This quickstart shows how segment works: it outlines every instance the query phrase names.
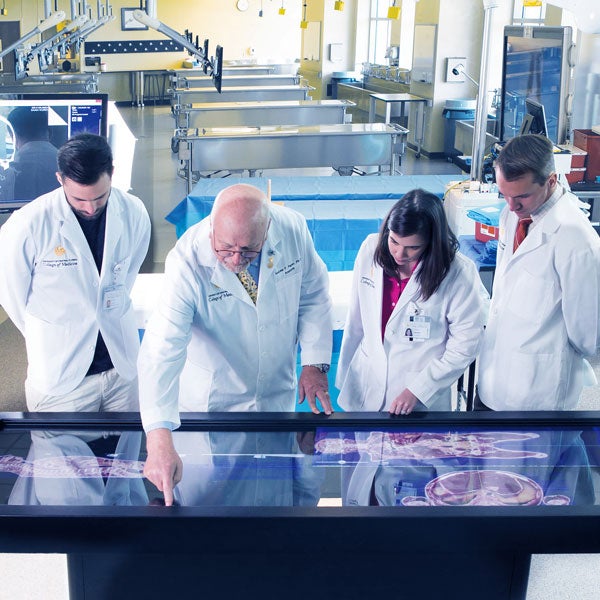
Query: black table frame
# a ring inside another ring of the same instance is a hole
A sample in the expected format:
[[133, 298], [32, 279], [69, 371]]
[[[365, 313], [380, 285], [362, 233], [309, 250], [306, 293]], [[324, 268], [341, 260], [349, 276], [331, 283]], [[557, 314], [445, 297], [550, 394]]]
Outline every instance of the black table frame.
[[[513, 508], [470, 508], [366, 507], [323, 508], [245, 507], [114, 507], [0, 506], [0, 552], [68, 553], [71, 599], [186, 597], [191, 587], [207, 598], [229, 598], [241, 593], [292, 598], [365, 598], [383, 594], [392, 598], [425, 598], [450, 597], [518, 600], [525, 599], [530, 557], [533, 553], [600, 553], [600, 507], [552, 506]], [[380, 413], [337, 413], [329, 417], [304, 413], [190, 414], [183, 418], [182, 430], [245, 431], [308, 431], [324, 427], [370, 430], [400, 424], [403, 428], [468, 426], [557, 426], [580, 427], [600, 426], [600, 412], [564, 412], [554, 413], [416, 413], [402, 418]], [[137, 414], [68, 415], [0, 413], [0, 427], [7, 431], [56, 428], [79, 431], [90, 428], [132, 430], [141, 428]]]

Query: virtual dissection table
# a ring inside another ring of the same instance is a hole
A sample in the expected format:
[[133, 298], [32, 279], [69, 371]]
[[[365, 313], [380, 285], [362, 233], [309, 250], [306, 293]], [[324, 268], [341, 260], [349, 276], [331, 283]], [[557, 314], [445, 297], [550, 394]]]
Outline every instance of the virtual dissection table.
[[173, 441], [184, 462], [183, 479], [176, 489], [176, 506], [164, 507], [161, 494], [143, 478], [144, 444], [137, 415], [1, 414], [0, 552], [67, 552], [71, 599], [189, 597], [190, 589], [207, 598], [232, 598], [250, 592], [253, 598], [396, 598], [525, 599], [531, 553], [600, 552], [599, 413], [548, 413], [415, 413], [402, 419], [374, 413], [338, 413], [331, 416], [304, 414], [187, 414]]

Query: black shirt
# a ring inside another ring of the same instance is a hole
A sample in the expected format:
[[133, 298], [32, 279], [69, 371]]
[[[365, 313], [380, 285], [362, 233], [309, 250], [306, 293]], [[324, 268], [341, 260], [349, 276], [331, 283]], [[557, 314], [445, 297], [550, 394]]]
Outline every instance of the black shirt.
[[[79, 223], [90, 248], [99, 273], [101, 272], [104, 248], [106, 220], [106, 206], [99, 217], [92, 219], [85, 219], [74, 213]], [[95, 351], [92, 362], [85, 376], [91, 375], [106, 371], [114, 367], [107, 348], [99, 330]]]

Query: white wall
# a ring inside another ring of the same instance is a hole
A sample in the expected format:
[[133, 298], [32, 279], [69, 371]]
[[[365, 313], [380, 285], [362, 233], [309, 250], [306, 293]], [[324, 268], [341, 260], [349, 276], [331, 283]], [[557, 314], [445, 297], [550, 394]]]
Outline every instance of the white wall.
[[[304, 60], [307, 58], [305, 48], [303, 47], [304, 56], [301, 62], [301, 73], [315, 89], [311, 94], [313, 99], [323, 99], [327, 97], [327, 85], [331, 79], [331, 74], [336, 71], [353, 71], [356, 67], [357, 46], [356, 44], [357, 0], [345, 0], [343, 12], [334, 10], [334, 0], [313, 0], [307, 5], [306, 18], [312, 28], [320, 24], [320, 60]], [[330, 61], [330, 44], [341, 44], [341, 61]]]
[[[431, 99], [433, 105], [427, 109], [424, 150], [431, 153], [443, 152], [444, 128], [443, 109], [446, 99], [475, 98], [479, 89], [467, 79], [462, 83], [446, 82], [446, 58], [451, 57], [466, 57], [466, 71], [478, 82], [480, 78], [480, 62], [482, 49], [484, 16], [483, 3], [479, 0], [420, 0], [416, 6], [416, 23], [437, 25], [437, 36], [434, 61], [434, 77], [431, 85], [420, 83], [413, 80], [411, 84], [411, 93]], [[511, 21], [511, 11], [507, 3], [491, 12], [493, 33], [490, 37], [490, 63], [487, 73], [489, 90], [501, 86], [503, 27]]]
[[[207, 37], [210, 41], [210, 51], [218, 44], [224, 47], [224, 59], [250, 58], [249, 49], [254, 48], [254, 58], [260, 61], [292, 62], [300, 58], [300, 36], [301, 0], [283, 0], [287, 12], [282, 16], [278, 14], [282, 0], [263, 0], [263, 18], [257, 16], [262, 0], [249, 0], [250, 8], [244, 12], [236, 10], [236, 0], [157, 0], [157, 18], [181, 34], [187, 28], [202, 41]], [[181, 62], [187, 53], [156, 53], [103, 55], [109, 71], [174, 68], [181, 66]], [[115, 19], [87, 38], [91, 41], [166, 39], [164, 35], [154, 30], [142, 31], [121, 31], [121, 7], [138, 6], [138, 0], [110, 0]], [[25, 33], [33, 29], [44, 17], [44, 0], [5, 0], [8, 16], [0, 16], [0, 20], [21, 21], [21, 32]], [[58, 9], [64, 11], [70, 19], [70, 0], [58, 0]], [[88, 0], [88, 5], [96, 17], [96, 0]]]

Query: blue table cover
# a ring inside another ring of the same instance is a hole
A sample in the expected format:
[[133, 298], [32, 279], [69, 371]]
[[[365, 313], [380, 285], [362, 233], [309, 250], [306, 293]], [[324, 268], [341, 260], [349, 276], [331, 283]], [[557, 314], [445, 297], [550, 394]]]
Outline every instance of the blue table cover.
[[[306, 200], [337, 200], [341, 201], [379, 199], [398, 199], [411, 189], [418, 188], [426, 189], [442, 198], [448, 182], [462, 179], [459, 175], [416, 175], [412, 176], [370, 176], [336, 177], [332, 176], [298, 177], [275, 177], [271, 179], [271, 194], [274, 201], [288, 202]], [[166, 216], [166, 220], [175, 225], [179, 237], [191, 226], [209, 214], [215, 195], [224, 188], [237, 183], [247, 183], [266, 191], [268, 178], [258, 177], [254, 178], [229, 177], [214, 179], [208, 178], [200, 180], [189, 195]]]
[[[280, 202], [304, 215], [313, 238], [317, 251], [330, 270], [351, 270], [360, 245], [367, 235], [378, 231], [382, 221], [395, 202], [407, 192], [416, 188], [423, 188], [442, 198], [448, 183], [457, 179], [457, 175], [422, 175], [418, 176], [314, 177], [279, 177], [271, 179], [271, 195], [273, 201]], [[237, 183], [249, 183], [267, 192], [267, 178], [256, 178], [228, 177], [200, 180], [194, 190], [165, 218], [176, 226], [176, 231], [178, 238], [190, 227], [209, 214], [216, 194], [224, 188]]]

